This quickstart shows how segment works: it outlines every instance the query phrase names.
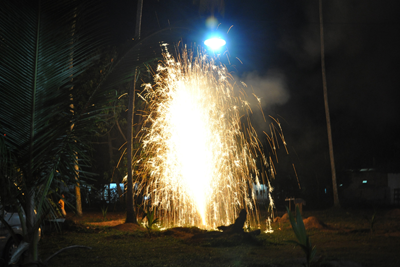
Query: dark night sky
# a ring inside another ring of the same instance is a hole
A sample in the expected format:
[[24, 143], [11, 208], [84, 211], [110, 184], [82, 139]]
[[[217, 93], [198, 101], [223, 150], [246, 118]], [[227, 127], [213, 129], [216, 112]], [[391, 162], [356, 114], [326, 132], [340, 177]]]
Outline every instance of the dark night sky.
[[[400, 107], [399, 103], [400, 37], [400, 6], [396, 0], [377, 1], [373, 0], [323, 0], [327, 80], [337, 171], [352, 168], [381, 167], [396, 166], [396, 171], [400, 170]], [[253, 0], [249, 1], [225, 0], [225, 11], [223, 15], [215, 13], [221, 23], [221, 28], [228, 28], [234, 25], [229, 33], [227, 47], [232, 58], [239, 57], [243, 63], [238, 65], [236, 74], [256, 91], [264, 102], [264, 112], [280, 119], [291, 152], [295, 152], [297, 164], [302, 164], [310, 169], [326, 166], [329, 170], [328, 151], [321, 71], [318, 0]], [[143, 36], [164, 27], [184, 21], [189, 21], [201, 29], [209, 13], [200, 14], [197, 6], [186, 0], [144, 0], [143, 27]], [[136, 11], [136, 1], [122, 0], [107, 3], [110, 16], [110, 23], [116, 43], [121, 43], [133, 37]], [[255, 117], [255, 123], [261, 128], [265, 127]]]

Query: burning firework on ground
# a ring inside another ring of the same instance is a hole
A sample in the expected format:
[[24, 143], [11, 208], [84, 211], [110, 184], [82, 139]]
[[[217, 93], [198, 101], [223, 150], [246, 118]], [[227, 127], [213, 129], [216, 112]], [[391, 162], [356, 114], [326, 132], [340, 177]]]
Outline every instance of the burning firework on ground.
[[145, 195], [150, 195], [151, 203], [164, 227], [179, 226], [196, 226], [209, 229], [221, 225], [232, 224], [242, 208], [247, 210], [249, 223], [259, 226], [259, 220], [253, 184], [263, 180], [256, 166], [256, 158], [272, 170], [272, 164], [268, 164], [255, 131], [251, 125], [248, 115], [251, 111], [242, 84], [236, 83], [224, 65], [217, 63], [217, 59], [208, 56], [200, 50], [192, 51], [185, 48], [174, 58], [164, 46], [163, 60], [158, 66], [154, 76], [154, 84], [145, 84], [141, 96], [147, 102], [148, 110], [147, 116], [140, 133], [141, 151], [137, 165], [141, 177], [145, 177], [142, 189]]

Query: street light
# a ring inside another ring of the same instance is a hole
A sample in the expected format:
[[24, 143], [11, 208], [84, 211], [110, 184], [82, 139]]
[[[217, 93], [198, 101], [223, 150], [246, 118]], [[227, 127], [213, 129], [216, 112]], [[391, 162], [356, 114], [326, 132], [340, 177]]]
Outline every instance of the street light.
[[219, 37], [213, 37], [204, 41], [204, 44], [208, 47], [214, 51], [217, 50], [222, 47], [226, 44], [226, 41], [223, 39]]

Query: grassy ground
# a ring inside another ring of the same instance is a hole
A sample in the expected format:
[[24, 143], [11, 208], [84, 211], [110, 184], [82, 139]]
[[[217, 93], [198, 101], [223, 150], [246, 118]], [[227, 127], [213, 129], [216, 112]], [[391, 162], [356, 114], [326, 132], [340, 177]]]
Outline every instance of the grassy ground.
[[[49, 266], [94, 266], [98, 267], [107, 266], [301, 266], [304, 261], [304, 256], [300, 248], [286, 242], [295, 238], [289, 222], [277, 223], [273, 224], [274, 234], [261, 234], [254, 243], [235, 240], [193, 240], [190, 228], [183, 232], [161, 231], [155, 231], [150, 235], [146, 230], [135, 227], [121, 227], [93, 226], [88, 223], [103, 221], [102, 213], [97, 213], [87, 213], [81, 218], [73, 218], [77, 224], [61, 232], [44, 233], [39, 245], [42, 260], [46, 258], [61, 248], [72, 245], [85, 245], [93, 249], [74, 249], [68, 250], [58, 255], [49, 262]], [[320, 266], [326, 266], [333, 261], [342, 261], [342, 266], [353, 266], [357, 263], [361, 266], [400, 266], [400, 209], [389, 211], [381, 211], [377, 213], [377, 220], [373, 227], [374, 232], [370, 232], [370, 222], [374, 212], [370, 210], [358, 211], [342, 210], [304, 211], [303, 218], [314, 216], [327, 225], [320, 229], [309, 229], [308, 233], [312, 242], [317, 248], [317, 256], [320, 260]], [[107, 220], [114, 220], [123, 219], [125, 215], [121, 213], [107, 213]]]

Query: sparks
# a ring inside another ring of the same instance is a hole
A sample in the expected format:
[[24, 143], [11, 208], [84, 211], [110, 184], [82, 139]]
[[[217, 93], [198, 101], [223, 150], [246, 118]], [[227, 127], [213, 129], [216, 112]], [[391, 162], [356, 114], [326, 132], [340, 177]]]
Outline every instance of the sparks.
[[[142, 94], [148, 104], [148, 115], [140, 134], [142, 152], [137, 163], [141, 177], [148, 177], [143, 182], [143, 193], [150, 196], [151, 204], [159, 216], [164, 227], [179, 226], [196, 226], [206, 229], [233, 223], [242, 208], [248, 211], [248, 222], [257, 225], [259, 220], [255, 196], [250, 192], [253, 180], [259, 180], [255, 157], [262, 154], [258, 139], [253, 136], [254, 130], [243, 117], [248, 113], [249, 106], [245, 99], [241, 98], [239, 83], [234, 82], [226, 67], [217, 63], [216, 59], [207, 57], [199, 48], [196, 56], [185, 48], [175, 59], [164, 46], [164, 59], [157, 68], [154, 78], [154, 85], [145, 84]], [[252, 137], [247, 137], [246, 131], [252, 133]]]

